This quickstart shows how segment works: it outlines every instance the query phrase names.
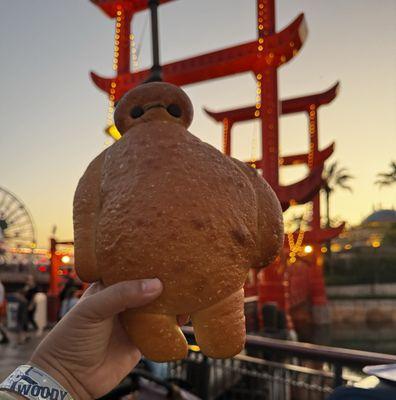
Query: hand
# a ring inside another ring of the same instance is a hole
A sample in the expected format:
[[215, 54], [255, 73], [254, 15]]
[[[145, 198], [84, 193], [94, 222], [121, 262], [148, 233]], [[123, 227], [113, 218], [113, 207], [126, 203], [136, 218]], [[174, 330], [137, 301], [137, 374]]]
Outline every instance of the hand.
[[131, 343], [119, 321], [118, 314], [128, 308], [140, 307], [150, 302], [160, 295], [162, 291], [162, 283], [157, 279], [142, 280], [121, 282], [106, 288], [101, 283], [94, 283], [84, 294], [80, 301], [76, 305], [55, 327], [42, 342], [31, 358], [31, 363], [49, 374], [68, 390], [74, 399], [84, 400], [100, 397], [112, 390], [136, 365], [141, 357], [139, 350]]

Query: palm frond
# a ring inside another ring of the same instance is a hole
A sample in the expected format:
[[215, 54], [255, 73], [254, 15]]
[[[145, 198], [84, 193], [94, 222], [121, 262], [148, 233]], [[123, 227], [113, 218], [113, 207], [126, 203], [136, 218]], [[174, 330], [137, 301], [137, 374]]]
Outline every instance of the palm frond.
[[345, 174], [347, 172], [347, 168], [344, 167], [336, 171], [335, 175], [336, 177], [340, 175]]
[[331, 178], [333, 176], [334, 172], [335, 171], [337, 167], [338, 161], [334, 161], [336, 162], [333, 162], [333, 164], [331, 164], [327, 171], [327, 174], [326, 174], [328, 178]]
[[353, 192], [352, 188], [350, 186], [343, 183], [339, 182], [338, 186], [339, 184], [339, 188], [340, 187], [347, 190], [351, 192]]
[[392, 184], [396, 182], [392, 179], [382, 179], [384, 180], [379, 180], [375, 181], [375, 184], [379, 185], [380, 187], [385, 186], [391, 185]]
[[355, 177], [351, 175], [347, 174], [344, 174], [337, 177], [338, 182], [339, 181], [342, 181], [352, 179], [356, 178]]
[[392, 160], [390, 163], [390, 171], [388, 172], [381, 172], [376, 175], [378, 179], [374, 183], [380, 186], [380, 187], [390, 185], [394, 183], [396, 183], [396, 162]]
[[381, 177], [386, 179], [391, 178], [392, 178], [393, 174], [391, 173], [379, 173], [378, 172], [377, 177]]
[[352, 188], [345, 183], [350, 180], [356, 178], [348, 173], [348, 169], [344, 167], [338, 169], [338, 161], [335, 161], [330, 165], [328, 169], [326, 169], [323, 177], [323, 181], [322, 188], [329, 194], [335, 190], [338, 186], [344, 189], [348, 190], [352, 192]]

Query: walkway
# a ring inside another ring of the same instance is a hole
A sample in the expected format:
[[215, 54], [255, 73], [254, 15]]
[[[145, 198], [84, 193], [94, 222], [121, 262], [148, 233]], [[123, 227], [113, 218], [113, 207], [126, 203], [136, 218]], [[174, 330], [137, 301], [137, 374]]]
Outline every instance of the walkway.
[[26, 343], [21, 345], [17, 345], [12, 342], [13, 338], [11, 334], [10, 337], [11, 340], [9, 344], [0, 344], [0, 382], [4, 380], [16, 367], [27, 362], [33, 352], [37, 347], [40, 342], [44, 336], [37, 338], [33, 333], [31, 340]]

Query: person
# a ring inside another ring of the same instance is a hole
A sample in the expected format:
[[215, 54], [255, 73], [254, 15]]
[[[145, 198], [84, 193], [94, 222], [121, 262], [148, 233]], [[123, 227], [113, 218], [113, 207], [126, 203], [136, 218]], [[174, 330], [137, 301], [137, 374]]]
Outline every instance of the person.
[[77, 287], [76, 282], [75, 276], [70, 269], [65, 270], [68, 272], [66, 275], [62, 275], [63, 282], [63, 286], [61, 292], [60, 290], [59, 298], [61, 304], [65, 298], [69, 296], [69, 293], [71, 289], [75, 289]]
[[63, 299], [61, 303], [61, 307], [59, 313], [59, 317], [62, 318], [66, 315], [66, 313], [72, 309], [77, 303], [79, 298], [79, 293], [80, 291], [75, 287], [70, 287], [63, 297]]
[[29, 326], [30, 324], [35, 332], [37, 329], [37, 325], [34, 319], [36, 308], [36, 304], [34, 300], [36, 293], [38, 293], [38, 288], [35, 280], [32, 275], [28, 275], [26, 283], [23, 289], [23, 293], [26, 299], [27, 303], [27, 309], [26, 322], [25, 331], [28, 332], [29, 330]]
[[90, 286], [79, 301], [42, 341], [26, 365], [19, 366], [0, 386], [0, 400], [26, 398], [30, 399], [45, 398], [57, 400], [86, 400], [100, 397], [112, 390], [137, 364], [141, 357], [141, 353], [129, 339], [119, 321], [118, 314], [127, 309], [142, 306], [152, 301], [162, 293], [162, 284], [157, 278], [151, 279], [120, 282], [106, 288], [101, 283], [97, 282]]
[[[28, 308], [28, 304], [25, 296], [25, 292], [21, 289], [17, 291], [12, 293], [10, 293], [7, 297], [9, 307], [8, 305], [7, 313], [11, 313], [11, 319], [15, 319], [13, 325], [10, 329], [16, 334], [16, 344], [21, 345], [30, 339], [29, 338], [27, 332]], [[12, 305], [12, 309], [8, 308]]]
[[67, 274], [62, 276], [63, 280], [64, 280], [62, 290], [60, 291], [59, 298], [61, 307], [60, 307], [58, 315], [58, 319], [61, 319], [65, 314], [68, 311], [75, 305], [78, 299], [78, 295], [82, 288], [82, 282], [78, 278], [73, 268], [67, 268]]
[[6, 303], [5, 294], [5, 290], [4, 286], [0, 280], [0, 344], [5, 344], [9, 343], [8, 335], [6, 333], [3, 327], [2, 326], [2, 321], [4, 314], [5, 316]]

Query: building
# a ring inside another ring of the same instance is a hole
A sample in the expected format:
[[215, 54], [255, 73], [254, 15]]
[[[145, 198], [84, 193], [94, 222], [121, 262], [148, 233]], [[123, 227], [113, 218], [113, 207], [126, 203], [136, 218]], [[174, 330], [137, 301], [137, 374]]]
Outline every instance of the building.
[[344, 254], [348, 252], [357, 253], [371, 251], [376, 248], [378, 253], [396, 253], [396, 210], [392, 209], [383, 209], [375, 211], [363, 220], [360, 225], [356, 226], [341, 234], [338, 238], [334, 240], [331, 247], [332, 253], [337, 253]]

